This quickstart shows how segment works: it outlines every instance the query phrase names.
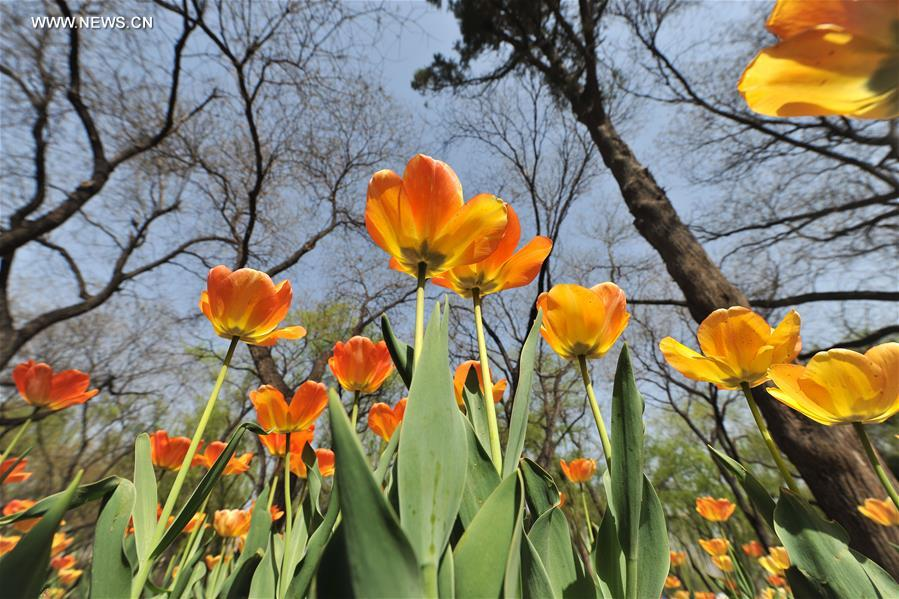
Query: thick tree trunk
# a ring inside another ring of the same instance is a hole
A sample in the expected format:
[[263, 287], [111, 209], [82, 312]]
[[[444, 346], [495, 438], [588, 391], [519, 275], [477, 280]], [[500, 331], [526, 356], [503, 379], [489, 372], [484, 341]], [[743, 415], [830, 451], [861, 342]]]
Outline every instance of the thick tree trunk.
[[[639, 232], [661, 256], [669, 273], [682, 291], [693, 319], [700, 323], [714, 309], [736, 305], [749, 306], [746, 296], [726, 278], [676, 212], [665, 192], [620, 136], [595, 96], [588, 99], [582, 96], [571, 100], [575, 115], [588, 130], [604, 162], [614, 177]], [[853, 547], [879, 563], [895, 576], [899, 576], [899, 554], [890, 544], [899, 542], [899, 530], [878, 525], [858, 514], [857, 505], [866, 497], [883, 497], [883, 492], [850, 428], [820, 426], [771, 399], [762, 389], [757, 391], [762, 411], [776, 441], [797, 468], [823, 510], [848, 530]]]

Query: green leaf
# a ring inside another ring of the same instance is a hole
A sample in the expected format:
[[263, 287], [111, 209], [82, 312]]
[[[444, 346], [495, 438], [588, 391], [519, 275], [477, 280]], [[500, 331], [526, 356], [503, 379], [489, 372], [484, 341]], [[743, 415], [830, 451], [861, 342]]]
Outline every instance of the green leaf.
[[[266, 431], [257, 424], [252, 422], [244, 422], [239, 425], [231, 435], [225, 448], [209, 470], [204, 475], [169, 527], [165, 532], [162, 538], [153, 549], [150, 558], [155, 559], [178, 538], [184, 528], [210, 494], [236, 449], [244, 433], [248, 431], [258, 434], [265, 434]], [[154, 518], [155, 516], [155, 503], [154, 505]]]
[[359, 597], [418, 597], [422, 595], [421, 578], [414, 551], [398, 522], [395, 513], [387, 503], [379, 485], [372, 476], [364, 452], [335, 392], [329, 390], [329, 414], [336, 456], [335, 476], [339, 489], [352, 489], [352, 493], [338, 493], [343, 519], [343, 532], [352, 585]]
[[476, 368], [469, 368], [462, 394], [466, 412], [467, 419], [473, 430], [480, 444], [485, 447], [490, 447], [490, 440], [483, 395], [480, 390], [480, 385]]
[[306, 443], [303, 448], [302, 453], [302, 458], [307, 469], [306, 488], [306, 494], [303, 503], [304, 507], [303, 512], [305, 516], [304, 525], [307, 531], [312, 533], [322, 520], [322, 515], [320, 509], [320, 497], [322, 485], [322, 478], [317, 463], [317, 456], [310, 444]]
[[[229, 576], [228, 580], [222, 590], [222, 594], [229, 599], [240, 599], [249, 596], [253, 577], [263, 557], [261, 552], [255, 552], [248, 556], [240, 562], [235, 563], [234, 569]], [[246, 552], [242, 552], [241, 557], [243, 557]]]
[[774, 519], [775, 503], [766, 489], [743, 465], [712, 446], [708, 446], [712, 453], [712, 457], [723, 467], [732, 473], [746, 492], [748, 497], [772, 530], [774, 529]]
[[611, 492], [608, 502], [614, 514], [619, 543], [624, 552], [628, 567], [637, 567], [636, 561], [639, 543], [639, 531], [643, 484], [643, 401], [638, 391], [632, 370], [628, 347], [625, 343], [620, 353], [614, 381], [611, 426], [612, 461], [610, 467]]
[[503, 465], [503, 476], [506, 477], [516, 470], [523, 451], [527, 431], [529, 407], [535, 360], [543, 314], [541, 308], [522, 347], [518, 363], [519, 373], [513, 401]]
[[149, 435], [142, 433], [137, 438], [135, 444], [134, 481], [136, 497], [132, 516], [133, 520], [135, 542], [138, 557], [141, 562], [146, 561], [151, 552], [155, 528], [157, 524], [157, 483], [151, 459]]
[[267, 548], [259, 564], [254, 572], [250, 585], [249, 598], [269, 599], [276, 596], [278, 568], [276, 557], [276, 549], [275, 544], [278, 538], [270, 534], [268, 541]]
[[438, 594], [441, 599], [453, 599], [455, 596], [455, 576], [453, 555], [451, 546], [447, 546], [440, 564], [438, 575]]
[[524, 458], [521, 462], [521, 471], [523, 478], [525, 490], [525, 496], [530, 510], [535, 517], [539, 517], [560, 503], [560, 493], [551, 476], [537, 464], [528, 458]]
[[[95, 482], [79, 486], [72, 497], [69, 509], [74, 509], [88, 502], [108, 496], [114, 492], [125, 479], [117, 476], [111, 476]], [[0, 518], [0, 526], [4, 526], [19, 520], [40, 517], [55, 505], [57, 501], [66, 491], [63, 491], [41, 499], [32, 507], [22, 512]]]
[[529, 541], [539, 556], [549, 578], [550, 583], [556, 594], [560, 595], [570, 586], [575, 583], [577, 576], [577, 571], [568, 521], [560, 508], [554, 508], [547, 511], [536, 520], [528, 533]]
[[486, 450], [477, 439], [469, 422], [460, 415], [463, 424], [468, 442], [468, 462], [465, 489], [460, 507], [459, 514], [463, 527], [467, 527], [490, 495], [500, 483], [500, 478]]
[[815, 582], [828, 587], [838, 597], [844, 598], [877, 597], [877, 592], [865, 569], [850, 552], [848, 545], [848, 533], [836, 523], [825, 518], [804, 500], [788, 490], [782, 490], [774, 512], [774, 525], [775, 531], [789, 553], [792, 563], [805, 575]]
[[411, 387], [414, 356], [414, 348], [398, 339], [395, 335], [389, 320], [385, 313], [381, 318], [381, 328], [382, 334], [393, 362], [397, 370], [407, 389]]
[[894, 597], [899, 597], [899, 584], [882, 568], [877, 564], [862, 554], [850, 548], [850, 552], [862, 566], [874, 586], [882, 599], [888, 599]]
[[205, 574], [207, 569], [205, 563], [199, 563], [205, 548], [202, 544], [202, 539], [206, 531], [200, 530], [194, 543], [190, 548], [190, 552], [181, 571], [179, 571], [172, 586], [172, 590], [169, 594], [170, 599], [179, 599], [187, 594], [190, 590]]
[[518, 483], [516, 487], [517, 493], [517, 513], [505, 566], [502, 594], [504, 599], [518, 599], [523, 596], [522, 581], [522, 569], [521, 546], [524, 534], [523, 519], [525, 502], [523, 495], [523, 482], [520, 475], [517, 475]]
[[507, 559], [513, 538], [513, 534], [518, 518], [518, 477], [514, 474], [506, 477], [490, 496], [467, 528], [454, 549], [455, 587], [457, 597], [498, 597], [502, 589]]
[[402, 526], [414, 549], [420, 566], [437, 568], [460, 507], [464, 490], [467, 464], [467, 440], [454, 395], [449, 369], [448, 346], [448, 308], [442, 319], [439, 305], [434, 309], [426, 330], [422, 350], [412, 383], [403, 422], [402, 440], [398, 450], [398, 493]]
[[322, 555], [321, 563], [316, 576], [316, 596], [323, 599], [328, 598], [344, 598], [348, 599], [356, 597], [351, 582], [351, 569], [347, 555], [347, 543], [344, 533], [344, 526], [340, 523], [336, 528]]
[[4, 595], [24, 599], [38, 597], [46, 580], [49, 567], [52, 543], [61, 521], [70, 504], [83, 472], [79, 472], [69, 486], [56, 500], [55, 504], [47, 511], [45, 515], [16, 545], [12, 550], [0, 559], [0, 587]]
[[538, 552], [527, 535], [525, 533], [521, 545], [522, 595], [524, 599], [557, 599], [561, 595], [550, 581], [550, 577]]
[[292, 581], [288, 590], [288, 597], [305, 597], [323, 554], [325, 547], [332, 535], [332, 532], [340, 510], [338, 495], [338, 487], [336, 483], [332, 487], [327, 510], [323, 520], [310, 537], [299, 571]]
[[91, 596], [96, 597], [124, 597], [130, 593], [131, 577], [131, 566], [123, 552], [123, 540], [135, 502], [135, 486], [129, 481], [123, 479], [102, 508], [94, 532], [94, 539], [91, 563]]
[[402, 422], [400, 422], [390, 439], [390, 440], [378, 459], [378, 464], [375, 473], [375, 479], [378, 484], [383, 484], [386, 475], [391, 464], [391, 460], [396, 452], [401, 435], [402, 427]]

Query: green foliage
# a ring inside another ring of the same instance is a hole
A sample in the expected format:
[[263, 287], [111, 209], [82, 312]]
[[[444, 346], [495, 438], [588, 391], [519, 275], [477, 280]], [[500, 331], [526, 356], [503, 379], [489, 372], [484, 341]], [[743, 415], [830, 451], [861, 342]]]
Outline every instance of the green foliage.
[[123, 479], [112, 493], [101, 511], [95, 528], [91, 567], [91, 594], [95, 597], [121, 597], [129, 594], [131, 579], [131, 566], [123, 551], [123, 540], [135, 503], [136, 491], [132, 482]]

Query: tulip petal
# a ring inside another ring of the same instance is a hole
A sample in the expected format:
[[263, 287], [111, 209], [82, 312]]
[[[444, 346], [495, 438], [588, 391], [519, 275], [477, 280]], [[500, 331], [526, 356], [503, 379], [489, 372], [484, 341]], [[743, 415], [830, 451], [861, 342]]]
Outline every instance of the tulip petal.
[[277, 329], [261, 338], [256, 340], [254, 344], [261, 346], [273, 346], [277, 341], [282, 339], [291, 340], [297, 340], [305, 337], [307, 331], [303, 326], [295, 325]]
[[454, 171], [445, 163], [419, 153], [408, 162], [404, 172], [402, 189], [411, 212], [419, 238], [432, 239], [451, 221], [463, 204], [462, 186]]
[[835, 26], [853, 33], [864, 34], [886, 45], [893, 43], [893, 34], [891, 30], [899, 16], [899, 8], [894, 0], [871, 0], [857, 1], [835, 0], [778, 0], [766, 24], [766, 28], [781, 39], [789, 38], [823, 25]]
[[525, 286], [531, 283], [539, 272], [546, 258], [552, 250], [552, 243], [550, 239], [542, 236], [537, 236], [507, 260], [503, 265], [497, 278], [497, 291]]
[[739, 381], [734, 382], [734, 374], [719, 362], [703, 355], [678, 342], [671, 337], [662, 338], [659, 346], [668, 364], [689, 379], [712, 383], [725, 388], [735, 388], [739, 386]]
[[789, 312], [778, 325], [771, 334], [768, 343], [773, 346], [772, 363], [787, 363], [793, 361], [798, 355], [801, 349], [801, 343], [800, 332], [801, 322], [799, 314], [794, 310], [790, 310]]
[[871, 348], [863, 355], [881, 368], [883, 375], [881, 402], [886, 405], [893, 404], [889, 410], [895, 413], [899, 408], [899, 372], [899, 343], [889, 342]]
[[768, 345], [771, 329], [765, 319], [747, 308], [738, 306], [727, 309], [719, 309], [712, 312], [700, 325], [697, 332], [697, 337], [703, 354], [710, 358], [714, 358], [728, 365], [735, 374], [745, 375], [745, 379], [754, 379], [765, 372], [767, 366], [762, 368], [761, 373], [753, 370], [753, 363], [764, 346]]
[[493, 253], [477, 263], [477, 269], [485, 273], [485, 278], [489, 279], [493, 277], [513, 255], [520, 239], [521, 235], [520, 222], [512, 206], [506, 203], [507, 221], [504, 231], [496, 248]]
[[367, 231], [377, 245], [393, 257], [402, 255], [402, 249], [414, 243], [415, 224], [408, 206], [400, 200], [403, 182], [399, 175], [389, 170], [380, 170], [373, 175], [368, 185], [365, 219]]
[[478, 262], [494, 252], [501, 239], [507, 223], [507, 212], [505, 203], [495, 196], [487, 194], [479, 194], [464, 204], [444, 227], [432, 239], [431, 254], [428, 266], [428, 277], [433, 276], [456, 266]]

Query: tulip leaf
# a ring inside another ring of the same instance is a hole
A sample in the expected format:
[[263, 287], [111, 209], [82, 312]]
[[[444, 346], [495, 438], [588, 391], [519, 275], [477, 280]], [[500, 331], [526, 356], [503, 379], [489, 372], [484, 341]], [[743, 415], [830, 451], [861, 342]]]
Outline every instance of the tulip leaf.
[[610, 506], [607, 506], [596, 536], [593, 556], [595, 569], [599, 582], [599, 590], [602, 597], [606, 599], [614, 599], [624, 597], [625, 565], [624, 555], [620, 547], [615, 526], [614, 516]]
[[749, 499], [773, 531], [774, 528], [774, 519], [775, 503], [766, 489], [742, 464], [711, 446], [707, 446], [712, 452], [712, 456], [720, 466], [731, 472], [746, 492]]
[[[128, 480], [118, 476], [110, 476], [95, 482], [79, 486], [72, 497], [69, 509], [74, 509], [88, 502], [108, 496], [114, 492], [123, 481]], [[42, 516], [55, 505], [57, 501], [65, 492], [64, 491], [46, 497], [40, 500], [32, 507], [24, 511], [8, 516], [0, 517], [0, 526], [4, 526], [23, 519], [28, 519]]]
[[528, 458], [523, 458], [520, 469], [524, 481], [525, 495], [531, 513], [538, 518], [558, 504], [560, 500], [560, 493], [550, 474], [537, 464]]
[[391, 461], [396, 452], [401, 434], [402, 426], [402, 422], [400, 422], [380, 456], [379, 455], [377, 468], [375, 472], [375, 479], [377, 483], [383, 485], [384, 480], [391, 463]]
[[486, 450], [477, 439], [470, 423], [460, 415], [465, 430], [468, 443], [468, 462], [465, 489], [460, 507], [459, 514], [463, 527], [467, 528], [488, 497], [500, 483], [500, 478]]
[[275, 543], [277, 542], [278, 537], [270, 534], [267, 544], [267, 549], [255, 570], [250, 583], [249, 598], [271, 598], [276, 596], [278, 566]]
[[160, 540], [154, 548], [150, 558], [155, 559], [176, 540], [190, 520], [210, 494], [223, 472], [228, 462], [235, 452], [244, 433], [248, 431], [258, 434], [265, 434], [266, 431], [254, 422], [243, 422], [232, 433], [225, 448], [208, 471], [204, 475], [194, 490]]
[[438, 304], [432, 313], [425, 333], [423, 345], [410, 390], [403, 422], [402, 440], [398, 450], [398, 493], [401, 523], [414, 549], [420, 566], [436, 571], [461, 505], [465, 484], [468, 446], [463, 425], [455, 399], [449, 371], [448, 344], [448, 308], [444, 311], [443, 318]]
[[529, 538], [527, 534], [523, 534], [521, 545], [521, 556], [522, 598], [527, 599], [559, 599], [561, 595], [551, 581], [540, 555]]
[[[253, 508], [251, 515], [250, 528], [244, 540], [243, 546], [239, 556], [236, 560], [231, 573], [225, 580], [221, 591], [222, 595], [230, 595], [230, 589], [239, 576], [245, 575], [250, 576], [254, 570], [250, 570], [250, 575], [242, 574], [244, 563], [259, 551], [264, 551], [271, 531], [272, 521], [271, 513], [265, 500], [269, 496], [270, 488], [267, 484], [259, 494], [259, 498]], [[249, 577], [245, 584], [249, 588], [250, 581]]]
[[813, 507], [797, 495], [787, 490], [782, 490], [774, 512], [774, 525], [775, 531], [789, 554], [792, 562], [801, 572], [813, 581], [826, 587], [838, 597], [847, 599], [861, 597], [878, 597], [877, 592], [865, 569], [850, 551], [848, 545], [848, 533], [836, 523], [826, 519]]
[[350, 571], [350, 581], [357, 596], [364, 597], [417, 597], [423, 595], [419, 569], [413, 548], [398, 522], [394, 511], [388, 504], [379, 485], [373, 477], [363, 450], [335, 392], [329, 390], [329, 414], [336, 456], [335, 475], [338, 487], [353, 491], [339, 494], [339, 501], [343, 518], [342, 528], [347, 561]]
[[329, 540], [332, 536], [332, 532], [340, 510], [338, 495], [338, 487], [335, 483], [331, 489], [327, 511], [323, 520], [310, 537], [305, 550], [305, 554], [299, 568], [299, 572], [293, 579], [288, 590], [288, 597], [305, 597], [307, 593], [312, 580], [318, 568], [322, 555]]
[[542, 309], [538, 312], [520, 353], [518, 365], [518, 380], [516, 385], [509, 424], [508, 435], [503, 464], [503, 477], [510, 475], [518, 466], [524, 447], [527, 430], [529, 409], [535, 361], [543, 314]]
[[507, 559], [513, 539], [513, 534], [518, 518], [518, 477], [514, 474], [503, 480], [482, 506], [454, 548], [455, 590], [458, 597], [498, 597], [502, 589]]
[[878, 591], [881, 598], [886, 599], [892, 597], [899, 597], [899, 584], [882, 568], [876, 563], [850, 547], [850, 552], [862, 566], [872, 583]]
[[150, 443], [149, 436], [145, 433], [141, 433], [137, 438], [135, 444], [134, 481], [136, 497], [133, 512], [133, 521], [135, 542], [138, 558], [142, 563], [147, 560], [151, 550], [155, 528], [157, 524], [157, 483], [151, 459]]
[[[614, 514], [619, 543], [624, 552], [628, 568], [637, 568], [637, 559], [643, 484], [643, 401], [638, 391], [632, 370], [628, 347], [625, 343], [620, 353], [614, 381], [611, 426], [612, 459], [610, 469], [611, 493], [608, 498]], [[632, 573], [629, 579], [636, 580]]]
[[518, 479], [517, 490], [517, 513], [510, 545], [506, 561], [503, 582], [503, 599], [518, 599], [523, 596], [522, 583], [522, 560], [521, 553], [522, 537], [524, 536], [523, 521], [525, 502], [523, 488], [523, 482], [520, 475], [516, 475]]
[[135, 502], [135, 487], [131, 482], [123, 479], [115, 489], [101, 510], [95, 527], [91, 566], [91, 596], [96, 597], [122, 597], [130, 594], [131, 576], [131, 567], [123, 550], [123, 541]]
[[189, 590], [200, 580], [207, 570], [205, 563], [198, 563], [202, 555], [202, 538], [205, 534], [205, 530], [200, 530], [194, 544], [189, 548], [190, 552], [185, 561], [185, 565], [176, 575], [172, 589], [168, 596], [172, 599], [179, 599], [188, 595]]
[[302, 459], [306, 467], [307, 474], [306, 481], [306, 495], [303, 502], [304, 506], [305, 522], [304, 522], [307, 532], [312, 532], [318, 526], [322, 519], [320, 507], [320, 498], [322, 483], [322, 477], [317, 464], [317, 455], [308, 442], [303, 446], [302, 455]]
[[13, 549], [0, 559], [0, 588], [5, 596], [21, 598], [37, 598], [43, 587], [49, 568], [53, 540], [65, 513], [68, 509], [82, 475], [80, 471], [66, 490], [57, 497], [55, 503], [24, 537], [20, 539]]
[[539, 556], [549, 578], [552, 587], [556, 593], [561, 595], [563, 591], [576, 582], [578, 576], [570, 531], [567, 519], [561, 509], [557, 507], [547, 511], [534, 522], [528, 533], [529, 541]]
[[[352, 598], [356, 597], [351, 584], [351, 569], [347, 555], [346, 539], [344, 533], [344, 527], [341, 523], [337, 525], [330, 540], [325, 548], [316, 576], [316, 596], [322, 598]], [[299, 598], [303, 595], [295, 595]]]
[[[253, 577], [263, 558], [262, 552], [254, 552], [241, 561], [236, 563], [223, 588], [220, 596], [224, 596], [228, 599], [240, 599], [249, 595]], [[243, 558], [247, 551], [242, 551], [241, 556]]]
[[490, 440], [483, 395], [480, 389], [480, 385], [476, 368], [469, 368], [465, 383], [462, 392], [463, 402], [466, 408], [467, 419], [475, 433], [478, 440], [483, 447], [489, 448], [490, 444]]
[[455, 576], [453, 555], [451, 546], [447, 546], [440, 564], [438, 575], [438, 596], [442, 599], [454, 599], [455, 595]]
[[385, 313], [381, 318], [381, 325], [382, 335], [387, 346], [389, 353], [396, 368], [407, 389], [411, 388], [414, 356], [414, 348], [400, 340], [395, 335], [389, 320]]

